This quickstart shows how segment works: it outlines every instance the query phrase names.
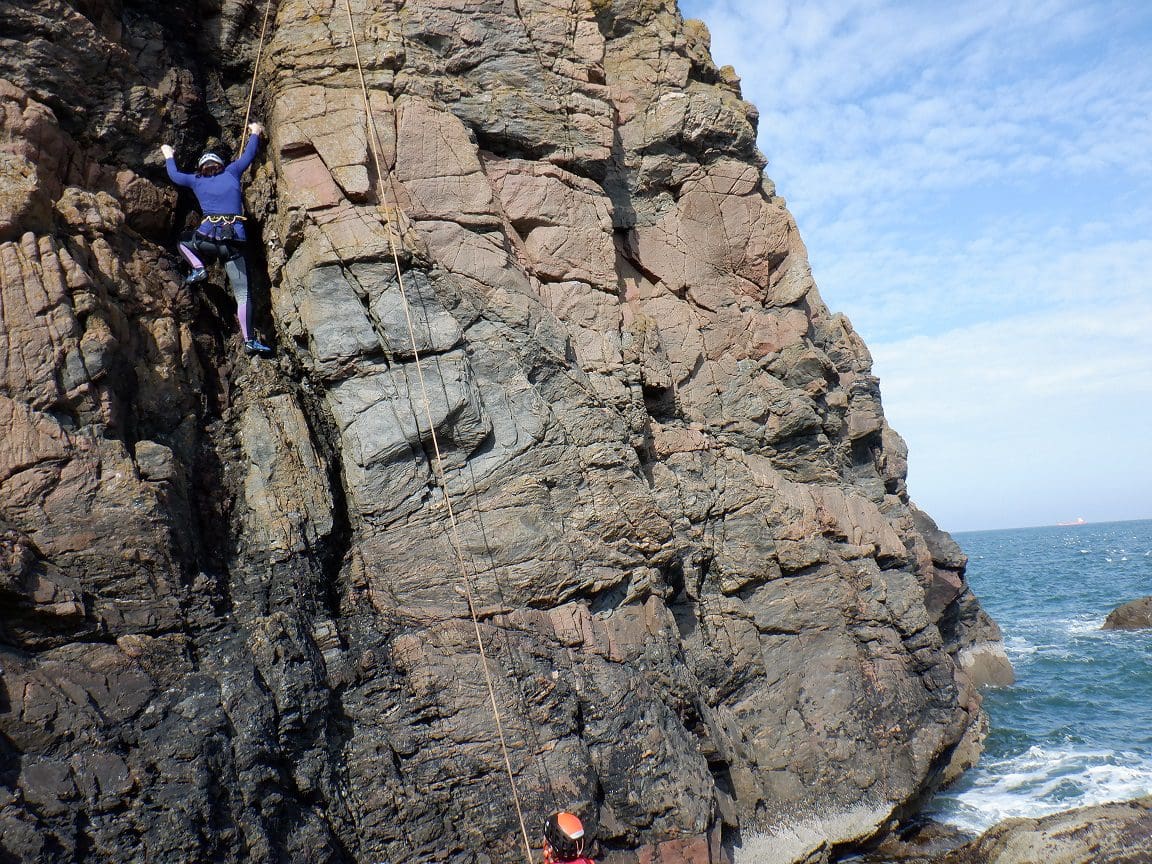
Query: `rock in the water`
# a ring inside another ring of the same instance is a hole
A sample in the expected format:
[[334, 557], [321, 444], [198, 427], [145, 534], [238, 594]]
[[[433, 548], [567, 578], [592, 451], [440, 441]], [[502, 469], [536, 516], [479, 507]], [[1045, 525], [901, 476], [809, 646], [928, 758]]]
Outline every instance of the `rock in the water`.
[[975, 834], [929, 819], [913, 819], [853, 860], [860, 864], [932, 864], [946, 854], [973, 840]]
[[1124, 603], [1112, 610], [1108, 615], [1101, 629], [1108, 630], [1131, 630], [1152, 628], [1152, 596]]
[[1144, 798], [1136, 801], [1083, 808], [1039, 819], [1012, 819], [992, 828], [978, 839], [938, 859], [936, 864], [1147, 864], [1152, 858], [1152, 798]]

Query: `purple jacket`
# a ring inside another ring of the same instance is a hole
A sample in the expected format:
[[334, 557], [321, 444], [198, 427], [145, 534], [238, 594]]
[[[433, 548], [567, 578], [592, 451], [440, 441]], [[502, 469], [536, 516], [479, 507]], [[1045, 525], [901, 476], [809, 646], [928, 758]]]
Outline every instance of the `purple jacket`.
[[[173, 184], [193, 190], [205, 218], [212, 215], [243, 215], [243, 203], [241, 177], [254, 160], [259, 146], [259, 135], [251, 135], [240, 158], [226, 166], [220, 174], [210, 177], [179, 172], [173, 158], [166, 159], [167, 173]], [[208, 236], [217, 237], [217, 227], [206, 219], [201, 224], [198, 231]], [[242, 220], [233, 225], [236, 240], [245, 240], [246, 236]]]

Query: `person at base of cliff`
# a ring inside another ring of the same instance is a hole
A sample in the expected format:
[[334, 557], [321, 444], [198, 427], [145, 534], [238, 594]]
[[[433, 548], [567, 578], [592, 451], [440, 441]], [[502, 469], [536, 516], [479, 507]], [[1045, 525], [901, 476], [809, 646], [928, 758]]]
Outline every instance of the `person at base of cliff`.
[[249, 354], [264, 355], [271, 353], [271, 349], [251, 333], [249, 287], [241, 178], [255, 158], [264, 129], [258, 122], [248, 125], [250, 136], [240, 158], [229, 164], [215, 152], [206, 152], [199, 158], [195, 174], [182, 173], [176, 168], [174, 149], [165, 143], [161, 148], [169, 178], [174, 184], [191, 190], [198, 201], [203, 217], [199, 227], [181, 237], [177, 248], [193, 269], [184, 284], [192, 284], [206, 278], [208, 264], [222, 260], [237, 306], [237, 315], [245, 349]]
[[585, 832], [581, 820], [571, 813], [561, 811], [550, 815], [545, 822], [544, 829], [543, 864], [594, 864], [593, 860], [584, 856]]

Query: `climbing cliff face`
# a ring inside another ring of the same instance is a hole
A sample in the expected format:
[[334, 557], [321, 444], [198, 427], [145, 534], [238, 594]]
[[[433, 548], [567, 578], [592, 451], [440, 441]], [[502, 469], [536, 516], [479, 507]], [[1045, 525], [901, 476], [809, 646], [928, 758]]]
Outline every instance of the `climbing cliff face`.
[[[0, 5], [0, 859], [20, 861], [498, 862], [526, 859], [519, 809], [534, 844], [547, 811], [568, 806], [587, 819], [604, 862], [725, 860], [724, 844], [766, 834], [779, 861], [822, 855], [878, 831], [976, 756], [982, 727], [976, 679], [1001, 673], [997, 631], [966, 588], [961, 550], [908, 500], [904, 442], [886, 425], [866, 346], [820, 299], [792, 218], [761, 170], [753, 107], [741, 100], [738, 79], [711, 63], [705, 27], [681, 18], [672, 0], [281, 0], [270, 8], [251, 0], [24, 0]], [[191, 205], [166, 180], [157, 148], [171, 142], [185, 171], [204, 145], [237, 149], [254, 69], [253, 114], [270, 133], [247, 185], [257, 327], [277, 348], [273, 360], [244, 357], [222, 274], [186, 289], [171, 249]]]

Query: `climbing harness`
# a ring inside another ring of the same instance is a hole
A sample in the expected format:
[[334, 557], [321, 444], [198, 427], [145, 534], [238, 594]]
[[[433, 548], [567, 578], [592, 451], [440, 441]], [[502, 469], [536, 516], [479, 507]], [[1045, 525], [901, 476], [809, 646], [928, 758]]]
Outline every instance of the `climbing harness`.
[[235, 214], [223, 215], [205, 215], [195, 232], [196, 237], [223, 243], [234, 243], [241, 242], [236, 233], [235, 225], [246, 220], [244, 216]]

